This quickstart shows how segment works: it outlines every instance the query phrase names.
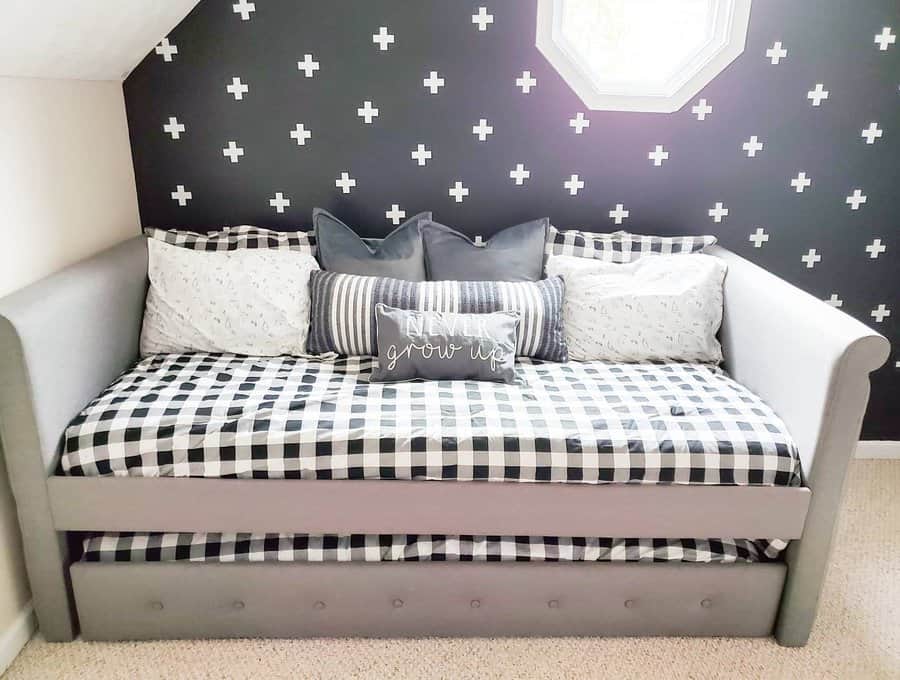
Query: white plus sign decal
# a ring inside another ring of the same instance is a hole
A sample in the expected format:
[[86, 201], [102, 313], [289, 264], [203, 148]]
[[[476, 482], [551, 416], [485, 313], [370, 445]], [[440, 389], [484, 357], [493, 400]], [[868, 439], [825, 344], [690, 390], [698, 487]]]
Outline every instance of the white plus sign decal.
[[285, 198], [282, 192], [276, 192], [273, 198], [269, 199], [269, 205], [275, 209], [277, 213], [284, 213], [286, 207], [290, 207], [291, 203], [289, 199]]
[[755, 248], [761, 248], [763, 244], [769, 241], [769, 236], [762, 227], [758, 227], [755, 232], [748, 237], [748, 240], [752, 242]]
[[421, 166], [425, 166], [428, 160], [432, 159], [432, 152], [426, 148], [425, 144], [418, 144], [416, 149], [410, 153], [412, 159], [417, 161], [417, 165]]
[[312, 135], [311, 131], [306, 129], [304, 124], [299, 123], [295, 125], [295, 129], [290, 132], [290, 137], [295, 140], [300, 147], [306, 144], [306, 140], [310, 139]]
[[439, 88], [444, 86], [445, 82], [444, 78], [440, 77], [437, 71], [431, 71], [428, 77], [423, 80], [423, 86], [430, 90], [431, 95], [438, 94]]
[[870, 312], [870, 316], [875, 319], [876, 323], [882, 323], [884, 319], [891, 316], [891, 310], [887, 308], [885, 304], [881, 303], [875, 309]]
[[820, 262], [822, 259], [821, 255], [818, 254], [816, 249], [810, 249], [807, 254], [801, 257], [801, 261], [805, 263], [805, 264], [808, 269], [812, 269], [816, 263]]
[[839, 297], [837, 293], [832, 293], [829, 298], [830, 299], [825, 300], [826, 303], [836, 308], [840, 308], [843, 304], [843, 300]]
[[248, 85], [242, 83], [240, 77], [233, 77], [231, 84], [226, 86], [226, 91], [233, 95], [236, 100], [242, 100], [244, 95], [249, 91]]
[[624, 219], [628, 218], [630, 214], [630, 211], [625, 209], [623, 203], [617, 203], [614, 209], [609, 211], [608, 216], [614, 220], [614, 224], [621, 225]]
[[580, 179], [577, 174], [572, 174], [568, 180], [563, 183], [564, 188], [568, 190], [571, 196], [576, 196], [579, 190], [585, 187], [584, 181]]
[[357, 115], [362, 118], [364, 118], [365, 124], [371, 124], [373, 119], [379, 116], [379, 109], [374, 107], [373, 106], [371, 101], [365, 100], [362, 107], [357, 109]]
[[171, 193], [171, 198], [178, 202], [179, 206], [185, 207], [188, 201], [192, 199], [192, 192], [186, 191], [184, 185], [180, 184], [176, 186], [176, 190]]
[[669, 152], [664, 150], [663, 145], [656, 145], [654, 151], [648, 153], [648, 159], [652, 161], [654, 166], [661, 166], [664, 160], [669, 160]]
[[888, 47], [896, 42], [897, 38], [895, 34], [892, 34], [892, 31], [890, 27], [883, 27], [882, 31], [874, 36], [874, 43], [879, 45], [879, 51], [886, 51]]
[[472, 16], [472, 23], [477, 25], [479, 31], [486, 31], [489, 24], [494, 24], [494, 16], [488, 13], [487, 8], [483, 6], [478, 8], [478, 13]]
[[406, 212], [403, 210], [401, 210], [398, 204], [392, 204], [390, 210], [385, 212], [385, 217], [392, 222], [395, 226], [400, 224], [401, 220], [406, 217]]
[[519, 78], [517, 78], [515, 82], [517, 87], [519, 87], [524, 94], [529, 94], [532, 88], [537, 85], [537, 80], [533, 78], [530, 71], [525, 70]]
[[314, 59], [312, 54], [305, 54], [303, 60], [297, 62], [298, 70], [303, 71], [306, 78], [311, 78], [316, 71], [320, 70], [320, 63]]
[[691, 111], [696, 116], [699, 121], [705, 120], [706, 116], [713, 112], [712, 106], [708, 104], [706, 99], [702, 97], [697, 104], [692, 107]]
[[387, 27], [383, 26], [379, 28], [379, 33], [372, 35], [373, 42], [379, 44], [379, 51], [388, 51], [389, 45], [395, 43], [395, 36], [389, 33]]
[[829, 91], [825, 90], [822, 83], [817, 83], [814, 89], [807, 93], [807, 98], [811, 100], [813, 106], [817, 107], [820, 106], [821, 102], [829, 97]]
[[877, 259], [880, 254], [886, 252], [886, 246], [882, 244], [882, 240], [876, 237], [870, 245], [866, 246], [865, 250], [869, 253], [871, 259]]
[[852, 195], [846, 197], [845, 203], [851, 206], [851, 210], [858, 210], [861, 204], [867, 203], [867, 196], [862, 193], [860, 189], [855, 189]]
[[742, 144], [742, 149], [746, 152], [748, 157], [753, 158], [757, 153], [763, 149], [763, 143], [759, 141], [757, 135], [752, 135], [747, 141]]
[[487, 137], [493, 133], [493, 127], [489, 125], [487, 119], [481, 118], [478, 124], [472, 127], [472, 133], [478, 137], [479, 141], [486, 141]]
[[803, 193], [804, 189], [812, 185], [811, 179], [806, 176], [806, 173], [801, 171], [795, 178], [791, 179], [790, 184], [795, 189], [796, 193]]
[[335, 180], [335, 186], [341, 189], [343, 194], [349, 194], [352, 188], [356, 187], [357, 181], [349, 176], [348, 172], [344, 171], [339, 178]]
[[866, 139], [866, 144], [874, 144], [875, 140], [883, 136], [883, 131], [878, 126], [876, 122], [871, 122], [868, 127], [861, 131], [861, 136]]
[[176, 45], [170, 43], [169, 39], [165, 38], [155, 47], [155, 52], [163, 57], [164, 62], [169, 62], [173, 61], [173, 56], [178, 53], [178, 49]]
[[529, 178], [531, 173], [525, 167], [522, 163], [518, 163], [513, 171], [512, 169], [509, 174], [510, 178], [514, 180], [516, 185], [519, 186], [523, 185], [524, 181]]
[[185, 132], [186, 128], [183, 124], [179, 123], [175, 117], [169, 117], [168, 123], [164, 124], [163, 127], [164, 132], [170, 134], [172, 139], [175, 140], [180, 139], [180, 134]]
[[452, 187], [448, 191], [449, 196], [453, 197], [456, 203], [461, 203], [464, 197], [469, 196], [469, 189], [464, 186], [462, 182], [456, 181]]
[[238, 163], [240, 157], [244, 155], [244, 150], [242, 147], [238, 147], [235, 141], [229, 141], [227, 147], [223, 149], [223, 156], [230, 158], [231, 163]]
[[787, 50], [782, 47], [782, 42], [776, 41], [771, 48], [766, 50], [766, 57], [770, 59], [771, 64], [775, 65], [779, 64], [780, 60], [787, 57]]
[[713, 208], [708, 210], [708, 215], [713, 218], [714, 223], [720, 223], [729, 213], [728, 207], [727, 209], [722, 202], [716, 202]]
[[244, 21], [250, 20], [252, 13], [256, 11], [255, 3], [244, 0], [238, 0], [240, 1], [232, 5], [233, 12], [241, 15], [241, 19]]
[[476, 235], [474, 238], [473, 243], [474, 245], [479, 247], [483, 247], [486, 245], [482, 235]]
[[575, 118], [569, 120], [569, 126], [573, 128], [576, 134], [582, 134], [584, 129], [590, 126], [590, 120], [585, 118], [584, 112], [578, 112]]

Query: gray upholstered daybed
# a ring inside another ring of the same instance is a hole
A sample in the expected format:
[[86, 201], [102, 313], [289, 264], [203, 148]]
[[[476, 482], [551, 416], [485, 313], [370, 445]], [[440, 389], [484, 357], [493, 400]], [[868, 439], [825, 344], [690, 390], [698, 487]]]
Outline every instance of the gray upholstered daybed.
[[[0, 429], [23, 534], [35, 607], [43, 634], [50, 640], [69, 640], [80, 631], [88, 639], [248, 636], [585, 635], [774, 635], [784, 645], [804, 645], [813, 625], [847, 467], [857, 439], [869, 392], [868, 374], [887, 359], [887, 341], [863, 325], [720, 247], [709, 252], [728, 261], [722, 337], [728, 374], [771, 406], [791, 432], [801, 485], [493, 483], [351, 479], [241, 479], [59, 474], [65, 450], [64, 433], [75, 415], [136, 361], [146, 287], [147, 253], [144, 238], [136, 238], [0, 301]], [[425, 534], [560, 537], [776, 537], [791, 543], [778, 559], [730, 563], [559, 561], [348, 561], [89, 561], [94, 532], [262, 532], [294, 535]]]

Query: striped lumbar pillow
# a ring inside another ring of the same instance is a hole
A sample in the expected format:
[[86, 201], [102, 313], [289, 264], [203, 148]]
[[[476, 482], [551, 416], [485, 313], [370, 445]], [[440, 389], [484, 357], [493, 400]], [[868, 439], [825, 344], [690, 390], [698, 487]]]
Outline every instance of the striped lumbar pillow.
[[615, 263], [629, 263], [646, 256], [659, 255], [688, 254], [700, 252], [716, 243], [716, 237], [710, 235], [666, 237], [634, 234], [623, 231], [608, 233], [595, 233], [576, 230], [560, 230], [552, 226], [548, 229], [545, 256], [569, 256], [580, 257]]
[[458, 313], [486, 313], [500, 311], [517, 312], [521, 317], [516, 354], [554, 361], [567, 361], [562, 311], [565, 284], [560, 276], [533, 282], [463, 282], [455, 281], [413, 282], [381, 277], [369, 277], [333, 272], [315, 271], [310, 277], [311, 317], [307, 351], [314, 354], [333, 352], [353, 356], [377, 354], [375, 307], [378, 302], [398, 309]]

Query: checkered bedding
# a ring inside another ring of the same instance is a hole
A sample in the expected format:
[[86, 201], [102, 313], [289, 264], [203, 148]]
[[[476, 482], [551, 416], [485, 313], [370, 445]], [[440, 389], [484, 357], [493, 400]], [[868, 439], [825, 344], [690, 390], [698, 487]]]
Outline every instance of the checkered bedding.
[[499, 536], [391, 535], [334, 535], [316, 536], [292, 534], [202, 533], [106, 533], [88, 537], [83, 541], [83, 562], [157, 562], [180, 561], [207, 562], [264, 562], [513, 561], [679, 562], [708, 563], [758, 562], [775, 560], [787, 543], [780, 541], [729, 539], [642, 539]]
[[518, 385], [456, 380], [373, 385], [367, 381], [376, 359], [356, 357], [324, 361], [287, 357], [264, 359], [224, 355], [151, 355], [124, 374], [78, 415], [66, 430], [61, 465], [63, 474], [78, 475], [338, 479], [409, 479], [595, 483], [660, 483], [730, 485], [797, 485], [801, 479], [796, 448], [780, 419], [763, 402], [716, 367], [700, 364], [545, 363], [526, 359], [517, 364]]

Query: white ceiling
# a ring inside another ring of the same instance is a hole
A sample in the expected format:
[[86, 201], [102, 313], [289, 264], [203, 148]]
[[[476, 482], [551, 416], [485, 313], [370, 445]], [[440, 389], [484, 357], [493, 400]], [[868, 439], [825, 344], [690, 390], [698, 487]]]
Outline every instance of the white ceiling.
[[98, 80], [122, 80], [197, 4], [199, 0], [0, 0], [0, 76]]

